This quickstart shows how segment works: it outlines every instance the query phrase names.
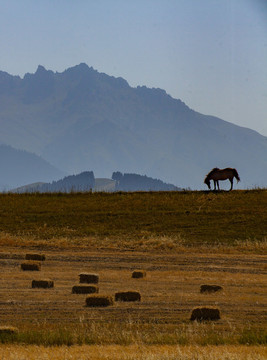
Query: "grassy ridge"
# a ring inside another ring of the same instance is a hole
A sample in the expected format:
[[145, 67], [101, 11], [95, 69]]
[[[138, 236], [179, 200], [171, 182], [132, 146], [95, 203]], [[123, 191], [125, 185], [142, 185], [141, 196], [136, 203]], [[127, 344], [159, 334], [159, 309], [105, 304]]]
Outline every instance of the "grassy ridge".
[[120, 237], [125, 239], [138, 240], [155, 236], [164, 236], [183, 239], [185, 245], [194, 245], [205, 244], [210, 245], [219, 244], [232, 245], [236, 241], [266, 241], [267, 217], [267, 190], [252, 190], [246, 191], [221, 192], [217, 193], [209, 192], [162, 192], [110, 193], [62, 194], [0, 194], [0, 232], [18, 236], [31, 236], [37, 239], [49, 239], [61, 236], [70, 239], [80, 237], [116, 238]]

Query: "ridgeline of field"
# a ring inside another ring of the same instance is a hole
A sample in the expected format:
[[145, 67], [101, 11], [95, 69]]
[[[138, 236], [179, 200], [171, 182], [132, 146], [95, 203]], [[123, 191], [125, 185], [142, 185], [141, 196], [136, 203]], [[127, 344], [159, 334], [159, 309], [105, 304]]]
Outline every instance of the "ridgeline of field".
[[48, 243], [53, 239], [65, 238], [65, 244], [76, 242], [88, 246], [122, 248], [139, 248], [143, 250], [152, 248], [167, 249], [173, 249], [178, 245], [188, 246], [211, 245], [230, 246], [247, 242], [260, 244], [266, 242], [267, 228], [267, 190], [248, 190], [246, 191], [218, 192], [146, 192], [124, 193], [83, 193], [61, 194], [0, 194], [0, 229], [2, 239], [4, 234], [24, 238], [29, 237], [37, 242], [44, 241]]

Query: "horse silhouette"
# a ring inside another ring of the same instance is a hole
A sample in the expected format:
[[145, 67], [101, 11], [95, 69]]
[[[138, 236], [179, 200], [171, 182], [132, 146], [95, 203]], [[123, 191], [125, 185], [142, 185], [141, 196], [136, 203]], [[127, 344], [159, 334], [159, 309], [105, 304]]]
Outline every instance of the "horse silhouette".
[[230, 192], [233, 188], [233, 179], [236, 178], [238, 183], [240, 180], [240, 178], [238, 173], [236, 169], [232, 168], [218, 169], [220, 168], [213, 168], [206, 176], [204, 183], [209, 187], [207, 188], [211, 189], [210, 182], [210, 180], [213, 180], [214, 184], [214, 190], [216, 190], [216, 186], [217, 184], [217, 189], [220, 190], [219, 185], [219, 180], [224, 180], [229, 179], [229, 180], [231, 184]]

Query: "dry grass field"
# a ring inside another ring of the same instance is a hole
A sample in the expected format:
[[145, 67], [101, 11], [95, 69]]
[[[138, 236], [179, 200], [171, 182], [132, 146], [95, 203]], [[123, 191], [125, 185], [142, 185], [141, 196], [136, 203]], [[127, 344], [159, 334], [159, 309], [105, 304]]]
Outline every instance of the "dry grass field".
[[[5, 194], [0, 196], [0, 242], [1, 246], [0, 255], [0, 359], [7, 359], [210, 359], [266, 359], [267, 259], [266, 255], [267, 203], [267, 192], [263, 190], [214, 193], [193, 192], [179, 193], [83, 194], [57, 195], [19, 195]], [[141, 302], [115, 302], [112, 306], [100, 308], [85, 307], [86, 294], [72, 294], [72, 287], [79, 284], [79, 273], [99, 273], [99, 295], [113, 295], [119, 291], [137, 290], [141, 295]], [[221, 319], [216, 321], [199, 322], [190, 320], [192, 308], [200, 306], [211, 306], [220, 309]], [[46, 255], [39, 271], [21, 271], [20, 264], [25, 261], [25, 253], [41, 253]], [[46, 289], [31, 287], [32, 280], [51, 279], [55, 287]], [[200, 286], [204, 284], [221, 285], [223, 290], [213, 293], [200, 293]], [[139, 269], [146, 270], [146, 277], [138, 279], [132, 278], [132, 272]], [[19, 330], [12, 334], [1, 332], [1, 326], [14, 326]]]
[[[44, 245], [50, 242], [55, 246], [66, 239], [66, 245], [79, 244], [99, 249], [112, 247], [117, 249], [146, 250], [153, 248], [159, 250], [171, 250], [181, 245], [192, 246], [202, 246], [211, 245], [220, 246], [240, 244], [247, 249], [246, 243], [251, 241], [261, 246], [266, 237], [267, 219], [266, 215], [267, 201], [267, 190], [249, 190], [245, 191], [219, 192], [158, 192], [112, 193], [34, 194], [0, 194], [0, 229], [2, 233], [19, 236], [19, 245], [23, 238], [29, 237], [34, 238], [34, 245], [40, 244]], [[159, 237], [166, 240], [159, 242]]]
[[102, 346], [96, 345], [89, 345], [66, 347], [68, 346], [54, 347], [49, 347], [30, 345], [32, 346], [10, 345], [0, 346], [0, 354], [1, 360], [91, 360], [266, 360], [267, 356], [267, 349], [262, 347], [254, 346], [178, 346], [160, 346], [149, 346], [131, 345], [127, 346], [113, 345]]

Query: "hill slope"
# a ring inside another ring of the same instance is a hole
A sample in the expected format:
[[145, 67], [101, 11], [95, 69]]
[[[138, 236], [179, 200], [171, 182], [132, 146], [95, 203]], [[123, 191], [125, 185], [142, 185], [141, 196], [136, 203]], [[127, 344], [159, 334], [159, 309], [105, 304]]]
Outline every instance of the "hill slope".
[[0, 124], [1, 128], [0, 141], [37, 153], [55, 166], [59, 167], [69, 173], [77, 173], [91, 168], [97, 176], [108, 177], [111, 172], [118, 170], [129, 173], [143, 173], [183, 187], [204, 188], [203, 179], [206, 173], [213, 167], [236, 167], [241, 177], [240, 187], [259, 186], [267, 186], [267, 138], [254, 131], [231, 124], [215, 117], [203, 115], [192, 110], [180, 100], [174, 99], [163, 90], [143, 87], [131, 88], [123, 78], [116, 78], [100, 73], [84, 64], [80, 64], [61, 73], [55, 73], [39, 66], [35, 74], [26, 74], [23, 79], [0, 72]]
[[10, 146], [4, 145], [0, 145], [0, 166], [1, 170], [0, 179], [0, 191], [7, 190], [18, 186], [27, 184], [35, 182], [50, 181], [61, 178], [65, 173], [57, 169], [46, 161], [40, 157], [34, 154], [24, 151], [15, 149]]

